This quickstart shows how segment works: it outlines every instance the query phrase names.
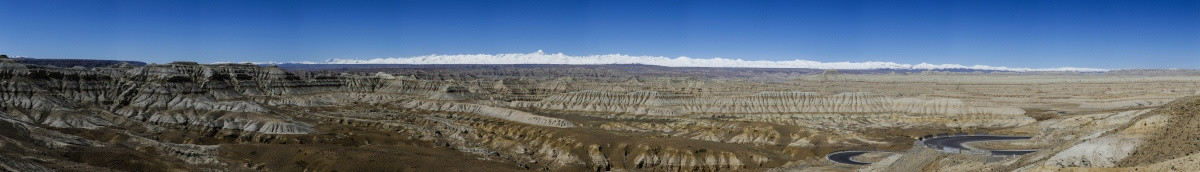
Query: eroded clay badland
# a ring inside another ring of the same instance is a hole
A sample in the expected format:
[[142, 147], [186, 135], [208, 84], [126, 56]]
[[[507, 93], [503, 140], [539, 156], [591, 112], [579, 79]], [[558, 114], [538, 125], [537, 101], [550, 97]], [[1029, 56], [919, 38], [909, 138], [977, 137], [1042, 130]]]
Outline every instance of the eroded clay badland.
[[[774, 170], [867, 171], [1023, 171], [1092, 170], [1199, 171], [1200, 98], [1190, 97], [1200, 92], [1200, 76], [1183, 72], [1118, 71], [1097, 73], [1034, 73], [906, 71], [830, 71], [798, 69], [678, 68], [632, 65], [371, 66], [359, 68], [298, 66], [214, 65], [179, 63], [140, 66], [125, 64], [91, 68], [64, 68], [4, 61], [0, 64], [0, 168], [16, 171], [502, 171], [513, 170], [592, 171], [770, 171]], [[852, 156], [830, 153], [860, 150]]]

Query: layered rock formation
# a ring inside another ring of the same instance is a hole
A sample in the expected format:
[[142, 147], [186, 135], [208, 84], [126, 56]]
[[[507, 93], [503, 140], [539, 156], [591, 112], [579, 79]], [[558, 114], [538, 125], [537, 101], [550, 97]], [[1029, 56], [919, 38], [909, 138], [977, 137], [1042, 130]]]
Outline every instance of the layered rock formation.
[[401, 107], [416, 109], [436, 111], [455, 112], [463, 112], [512, 121], [528, 124], [543, 126], [565, 128], [575, 126], [569, 121], [559, 119], [535, 115], [530, 113], [510, 109], [494, 107], [482, 105], [447, 102], [420, 101], [415, 100], [413, 101], [398, 102]]
[[270, 110], [249, 101], [252, 96], [278, 95], [304, 90], [291, 88], [304, 83], [294, 81], [289, 83], [283, 71], [277, 68], [265, 68], [254, 66], [240, 66], [234, 65], [218, 66], [183, 65], [177, 64], [131, 68], [96, 68], [91, 70], [54, 68], [8, 63], [1, 67], [0, 93], [3, 104], [0, 108], [10, 117], [23, 121], [67, 128], [94, 128], [111, 125], [109, 121], [99, 118], [94, 114], [115, 114], [136, 120], [157, 123], [180, 124], [219, 129], [241, 130], [273, 134], [295, 133], [299, 134], [311, 132], [311, 126], [289, 120], [285, 117], [268, 115]]
[[1018, 108], [1008, 107], [972, 107], [959, 100], [948, 98], [929, 99], [911, 98], [890, 98], [864, 92], [844, 93], [826, 96], [811, 92], [763, 92], [748, 96], [732, 97], [713, 97], [701, 98], [665, 93], [644, 91], [624, 93], [616, 93], [600, 91], [581, 91], [551, 97], [535, 102], [514, 102], [511, 106], [520, 107], [557, 110], [624, 113], [640, 115], [673, 116], [692, 114], [778, 114], [801, 113], [850, 113], [854, 114], [871, 113], [901, 113], [917, 115], [1021, 115], [1026, 112]]
[[[809, 75], [821, 70], [690, 68], [662, 68], [642, 66], [482, 66], [468, 67], [410, 66], [406, 68], [340, 68], [324, 70], [286, 70], [271, 66], [183, 63], [66, 68], [18, 63], [0, 59], [0, 131], [0, 168], [15, 171], [109, 171], [331, 171], [398, 170], [435, 171], [472, 170], [629, 171], [854, 170], [946, 170], [950, 171], [1041, 170], [1142, 167], [1162, 169], [1200, 158], [1190, 152], [1148, 147], [1155, 144], [1188, 149], [1194, 139], [1186, 132], [1192, 107], [1200, 106], [1176, 98], [1199, 93], [1200, 79], [1188, 76], [1133, 77], [1092, 74], [844, 74]], [[1034, 136], [1030, 141], [970, 143], [974, 146], [1009, 150], [1032, 149], [1039, 152], [1009, 158], [940, 153], [911, 146], [915, 138], [926, 134], [953, 132], [984, 132]], [[843, 150], [871, 150], [891, 154], [874, 156], [870, 167], [843, 165], [825, 161], [825, 154]]]

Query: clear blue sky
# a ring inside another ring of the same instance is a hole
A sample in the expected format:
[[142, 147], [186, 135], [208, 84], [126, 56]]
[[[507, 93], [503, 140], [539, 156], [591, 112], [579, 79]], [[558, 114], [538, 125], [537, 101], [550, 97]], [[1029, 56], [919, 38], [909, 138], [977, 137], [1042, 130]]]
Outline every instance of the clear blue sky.
[[235, 61], [319, 61], [331, 58], [359, 58], [404, 57], [433, 54], [526, 53], [542, 50], [577, 55], [620, 53], [634, 55], [741, 58], [751, 60], [785, 60], [800, 59], [829, 62], [889, 61], [903, 63], [935, 63], [978, 64], [1021, 67], [1167, 68], [1200, 68], [1200, 1], [1032, 1], [1014, 0], [992, 1], [959, 0], [937, 1], [484, 1], [239, 1], [188, 1], [178, 0], [125, 1], [81, 0], [53, 1], [22, 1], [0, 0], [0, 53], [41, 58], [83, 58], [135, 60], [160, 63], [181, 60], [204, 62]]

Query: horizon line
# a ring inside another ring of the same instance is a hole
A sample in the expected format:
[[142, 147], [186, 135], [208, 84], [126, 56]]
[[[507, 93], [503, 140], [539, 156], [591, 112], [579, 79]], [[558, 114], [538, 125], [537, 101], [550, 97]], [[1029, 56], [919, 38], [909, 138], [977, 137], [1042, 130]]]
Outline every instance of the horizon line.
[[[672, 58], [661, 56], [634, 56], [622, 54], [588, 55], [581, 56], [569, 55], [562, 53], [549, 54], [542, 50], [530, 53], [474, 54], [436, 54], [408, 57], [396, 57], [361, 59], [350, 59], [332, 58], [317, 62], [312, 61], [270, 62], [214, 62], [206, 64], [242, 64], [246, 63], [259, 64], [395, 64], [418, 65], [520, 65], [524, 64], [563, 65], [608, 65], [631, 64], [671, 67], [702, 67], [725, 68], [797, 68], [820, 69], [855, 70], [890, 69], [901, 70], [948, 70], [961, 69], [991, 71], [1033, 72], [1062, 71], [1085, 72], [1103, 72], [1115, 70], [1135, 70], [1133, 69], [1114, 69], [1075, 67], [1071, 66], [1048, 68], [1039, 68], [995, 66], [976, 64], [972, 65], [952, 64], [933, 64], [924, 62], [916, 64], [876, 61], [854, 62], [845, 61], [841, 62], [823, 62], [799, 59], [775, 61], [771, 60], [746, 60], [738, 58], [724, 58], [720, 57], [706, 58], [694, 58], [683, 56]], [[1178, 68], [1136, 68], [1140, 69], [1180, 69]], [[32, 58], [25, 56], [13, 56], [10, 58]], [[83, 58], [67, 58], [79, 60], [96, 60]], [[132, 61], [130, 60], [113, 60], [117, 61]]]

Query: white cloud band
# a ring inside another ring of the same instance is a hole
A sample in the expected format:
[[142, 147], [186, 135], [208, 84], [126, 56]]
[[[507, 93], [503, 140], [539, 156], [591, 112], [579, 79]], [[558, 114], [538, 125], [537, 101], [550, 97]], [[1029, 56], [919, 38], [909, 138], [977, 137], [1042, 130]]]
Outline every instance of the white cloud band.
[[946, 64], [903, 64], [892, 62], [822, 62], [803, 60], [779, 61], [751, 60], [717, 58], [701, 59], [685, 57], [670, 58], [659, 56], [633, 56], [618, 54], [578, 56], [571, 56], [560, 53], [552, 54], [547, 54], [540, 50], [533, 53], [493, 54], [429, 55], [413, 57], [395, 58], [381, 58], [361, 60], [355, 59], [332, 59], [321, 62], [299, 62], [309, 64], [572, 64], [576, 65], [595, 64], [642, 64], [675, 67], [731, 67], [754, 68], [805, 68], [828, 69], [917, 69], [921, 70], [934, 69], [963, 69], [986, 70], [1013, 71], [1027, 72], [1032, 71], [1076, 71], [1087, 72], [1108, 71], [1104, 69], [1068, 67], [1054, 68], [1016, 68], [999, 66]]

